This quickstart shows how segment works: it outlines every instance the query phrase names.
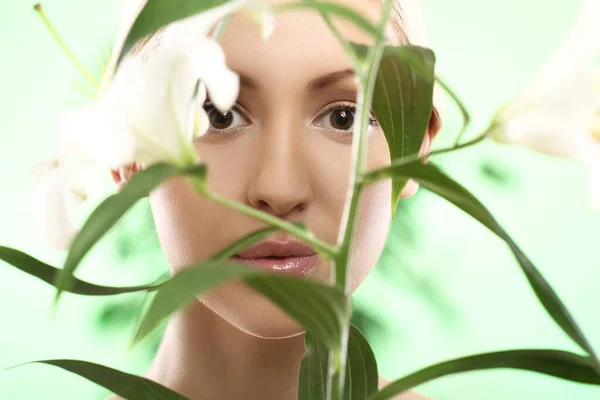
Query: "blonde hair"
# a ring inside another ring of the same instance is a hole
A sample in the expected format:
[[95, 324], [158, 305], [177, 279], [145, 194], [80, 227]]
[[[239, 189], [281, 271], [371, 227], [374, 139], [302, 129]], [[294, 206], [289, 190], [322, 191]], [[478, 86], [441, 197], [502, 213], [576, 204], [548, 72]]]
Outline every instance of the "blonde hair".
[[[405, 23], [405, 19], [403, 15], [403, 10], [399, 0], [394, 3], [394, 7], [392, 11], [390, 23], [390, 27], [392, 34], [394, 37], [394, 42], [397, 42], [399, 44], [410, 44], [411, 42], [404, 27]], [[384, 0], [380, 1], [383, 3]]]
[[[390, 34], [393, 43], [397, 45], [414, 45], [428, 47], [429, 43], [425, 30], [420, 0], [395, 0], [393, 6], [390, 22], [389, 23]], [[382, 3], [386, 0], [379, 0]]]
[[[420, 0], [395, 0], [389, 24], [389, 29], [388, 36], [394, 45], [412, 45], [426, 47], [430, 47], [429, 41], [426, 33]], [[440, 90], [437, 84], [434, 87], [434, 97], [433, 101], [434, 105], [432, 115], [433, 122], [437, 127], [438, 130], [441, 126], [441, 111], [442, 103]], [[379, 0], [382, 3], [386, 0]]]

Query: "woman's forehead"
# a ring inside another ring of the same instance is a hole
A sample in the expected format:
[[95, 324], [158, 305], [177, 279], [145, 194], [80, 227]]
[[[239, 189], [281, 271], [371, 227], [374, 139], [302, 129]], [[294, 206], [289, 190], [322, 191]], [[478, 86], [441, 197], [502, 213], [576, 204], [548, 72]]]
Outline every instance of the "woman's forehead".
[[[236, 14], [227, 27], [221, 41], [229, 67], [255, 82], [259, 86], [268, 85], [277, 87], [278, 82], [287, 86], [295, 82], [305, 86], [315, 78], [333, 72], [351, 68], [351, 63], [343, 48], [332, 34], [319, 13], [312, 10], [295, 10], [276, 14], [274, 32], [266, 41], [261, 38], [260, 26], [246, 14]], [[346, 39], [359, 43], [369, 44], [373, 39], [370, 35], [349, 22], [337, 19], [335, 25]], [[338, 0], [337, 3], [353, 8], [363, 16], [375, 21], [379, 14], [380, 8], [377, 1], [355, 0]], [[288, 0], [272, 0], [271, 3], [284, 3]]]

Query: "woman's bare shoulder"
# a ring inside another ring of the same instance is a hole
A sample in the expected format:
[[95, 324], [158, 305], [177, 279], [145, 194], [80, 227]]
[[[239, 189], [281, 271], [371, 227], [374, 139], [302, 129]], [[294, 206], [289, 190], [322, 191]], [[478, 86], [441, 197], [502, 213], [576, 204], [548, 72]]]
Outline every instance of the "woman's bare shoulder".
[[[433, 400], [428, 398], [414, 392], [407, 392], [409, 393], [404, 393], [397, 396], [392, 399], [393, 400]], [[380, 391], [384, 386], [387, 386], [390, 382], [385, 379], [381, 377], [379, 377], [379, 387]]]

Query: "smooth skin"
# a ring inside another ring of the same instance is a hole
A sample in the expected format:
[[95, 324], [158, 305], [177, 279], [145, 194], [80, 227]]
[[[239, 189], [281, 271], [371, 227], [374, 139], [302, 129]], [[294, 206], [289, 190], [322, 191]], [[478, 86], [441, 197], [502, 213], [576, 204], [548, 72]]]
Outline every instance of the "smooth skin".
[[[350, 72], [351, 62], [318, 13], [310, 11], [296, 11], [276, 15], [276, 32], [266, 41], [261, 40], [259, 26], [246, 15], [235, 15], [221, 39], [229, 67], [241, 75], [241, 88], [237, 107], [225, 117], [206, 104], [213, 125], [208, 133], [196, 141], [197, 152], [208, 167], [208, 183], [216, 193], [292, 222], [302, 221], [322, 240], [335, 245], [342, 216], [350, 168], [353, 105], [356, 100], [356, 84]], [[305, 350], [303, 328], [267, 300], [238, 280], [218, 287], [171, 318], [156, 357], [146, 376], [194, 400], [250, 399], [296, 400], [299, 363]], [[193, 263], [203, 260], [242, 236], [266, 226], [260, 222], [215, 204], [196, 194], [184, 179], [175, 178], [151, 193], [150, 201], [161, 245], [174, 274]], [[357, 232], [351, 258], [350, 286], [352, 293], [373, 268], [384, 246], [391, 218], [391, 182], [386, 181], [367, 187], [361, 199]], [[387, 143], [381, 128], [375, 123], [369, 130], [367, 162], [369, 170], [383, 167], [391, 163]], [[376, 22], [381, 10], [380, 1], [342, 0], [343, 4], [354, 8], [362, 15]], [[336, 24], [347, 39], [364, 44], [372, 43], [370, 37], [352, 25], [338, 20]], [[310, 278], [323, 282], [330, 281], [330, 264], [322, 260]], [[426, 153], [439, 128], [438, 119], [432, 119], [422, 149]], [[112, 172], [115, 182], [121, 186], [132, 173], [131, 167]], [[410, 197], [417, 189], [416, 183], [410, 181], [402, 197]], [[415, 394], [403, 394], [396, 399], [415, 400], [424, 398]], [[272, 236], [276, 240], [286, 240], [290, 236], [282, 233]]]

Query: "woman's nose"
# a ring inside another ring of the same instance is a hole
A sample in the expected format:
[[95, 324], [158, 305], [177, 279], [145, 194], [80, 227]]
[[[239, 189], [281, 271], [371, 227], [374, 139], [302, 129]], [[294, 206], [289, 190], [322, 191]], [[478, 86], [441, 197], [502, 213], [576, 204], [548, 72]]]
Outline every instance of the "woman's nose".
[[252, 175], [248, 193], [248, 201], [255, 208], [282, 218], [288, 218], [291, 214], [305, 210], [312, 200], [312, 191], [310, 186], [309, 169], [305, 163], [305, 151], [306, 143], [302, 140], [304, 132], [299, 130], [294, 132], [289, 121], [278, 125], [278, 130], [275, 126], [270, 132], [263, 128], [259, 135], [259, 150], [256, 155], [256, 169]]

